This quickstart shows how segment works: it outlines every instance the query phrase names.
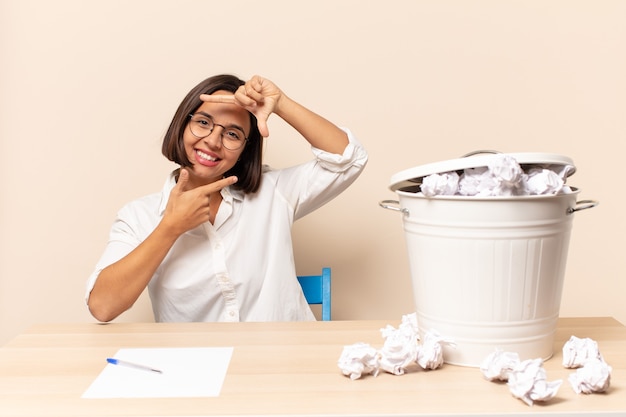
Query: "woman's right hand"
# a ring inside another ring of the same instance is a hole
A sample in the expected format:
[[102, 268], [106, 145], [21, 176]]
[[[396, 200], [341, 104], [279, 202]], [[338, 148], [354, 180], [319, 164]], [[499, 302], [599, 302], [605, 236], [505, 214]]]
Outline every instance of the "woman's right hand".
[[186, 168], [181, 168], [177, 182], [170, 194], [162, 222], [162, 226], [166, 226], [173, 233], [178, 236], [208, 221], [211, 213], [210, 203], [212, 194], [219, 193], [221, 189], [233, 184], [238, 180], [234, 175], [203, 186], [192, 188], [188, 186], [189, 173]]

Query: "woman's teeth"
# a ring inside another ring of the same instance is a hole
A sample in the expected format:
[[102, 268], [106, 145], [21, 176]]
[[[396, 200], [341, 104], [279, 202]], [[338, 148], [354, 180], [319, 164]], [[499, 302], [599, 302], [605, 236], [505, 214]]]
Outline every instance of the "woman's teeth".
[[199, 150], [197, 150], [197, 154], [203, 159], [210, 161], [217, 161], [217, 158], [211, 156]]

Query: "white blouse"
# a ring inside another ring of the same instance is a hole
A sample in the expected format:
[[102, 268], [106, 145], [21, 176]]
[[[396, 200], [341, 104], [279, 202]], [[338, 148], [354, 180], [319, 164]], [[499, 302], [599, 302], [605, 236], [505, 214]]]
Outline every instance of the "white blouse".
[[[293, 222], [320, 207], [341, 193], [359, 176], [366, 164], [368, 156], [366, 151], [346, 128], [350, 142], [342, 155], [330, 154], [312, 147], [315, 159], [300, 165], [280, 170], [265, 169], [259, 190], [254, 194], [245, 194], [230, 187], [221, 190], [223, 199], [213, 224], [208, 222], [180, 236], [155, 273], [148, 286], [156, 322], [247, 321], [290, 321], [315, 319], [305, 299], [296, 277], [291, 232]], [[109, 241], [102, 256], [87, 283], [86, 301], [100, 273], [107, 266], [121, 259], [139, 245], [155, 228], [162, 218], [171, 189], [175, 186], [175, 172], [171, 172], [161, 192], [149, 195], [129, 203], [120, 210], [110, 232]]]

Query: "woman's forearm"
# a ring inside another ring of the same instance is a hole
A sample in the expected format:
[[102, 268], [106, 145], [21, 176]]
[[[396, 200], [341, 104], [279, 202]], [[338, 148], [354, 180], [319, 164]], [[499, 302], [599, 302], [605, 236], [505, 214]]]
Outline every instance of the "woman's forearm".
[[275, 109], [275, 113], [288, 123], [295, 129], [313, 146], [327, 152], [337, 154], [342, 154], [349, 142], [346, 133], [334, 124], [328, 120], [310, 110], [291, 99], [287, 96], [283, 94], [279, 103]]
[[131, 252], [123, 258], [103, 269], [100, 273], [90, 294], [88, 304], [91, 314], [98, 320], [104, 322], [111, 321], [130, 308], [136, 301], [145, 289], [153, 275], [177, 239], [177, 235], [170, 233], [167, 228], [160, 224], [146, 239]]

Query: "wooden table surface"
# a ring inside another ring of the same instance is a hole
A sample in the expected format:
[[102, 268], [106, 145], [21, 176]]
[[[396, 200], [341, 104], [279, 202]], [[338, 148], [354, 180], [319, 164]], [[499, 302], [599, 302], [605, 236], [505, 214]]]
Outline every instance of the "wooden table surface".
[[[401, 321], [351, 321], [268, 323], [182, 323], [43, 324], [35, 326], [0, 348], [0, 416], [203, 416], [240, 416], [245, 415], [282, 416], [370, 416], [505, 415], [512, 416], [541, 414], [550, 415], [626, 415], [626, 327], [612, 318], [560, 318], [556, 336], [554, 357], [544, 363], [549, 380], [563, 379], [563, 383], [555, 399], [529, 407], [511, 395], [506, 384], [486, 381], [478, 369], [449, 365], [434, 371], [424, 371], [416, 365], [403, 376], [381, 373], [378, 377], [366, 376], [355, 381], [341, 374], [337, 361], [344, 346], [364, 341], [379, 349], [383, 343], [380, 329], [388, 324], [397, 327]], [[87, 399], [80, 397], [106, 365], [105, 358], [112, 356], [121, 348], [146, 347], [205, 347], [232, 346], [234, 351], [220, 396], [213, 398]], [[610, 390], [602, 394], [576, 394], [566, 380], [573, 370], [561, 367], [561, 348], [571, 335], [596, 339], [605, 359], [613, 369]]]

